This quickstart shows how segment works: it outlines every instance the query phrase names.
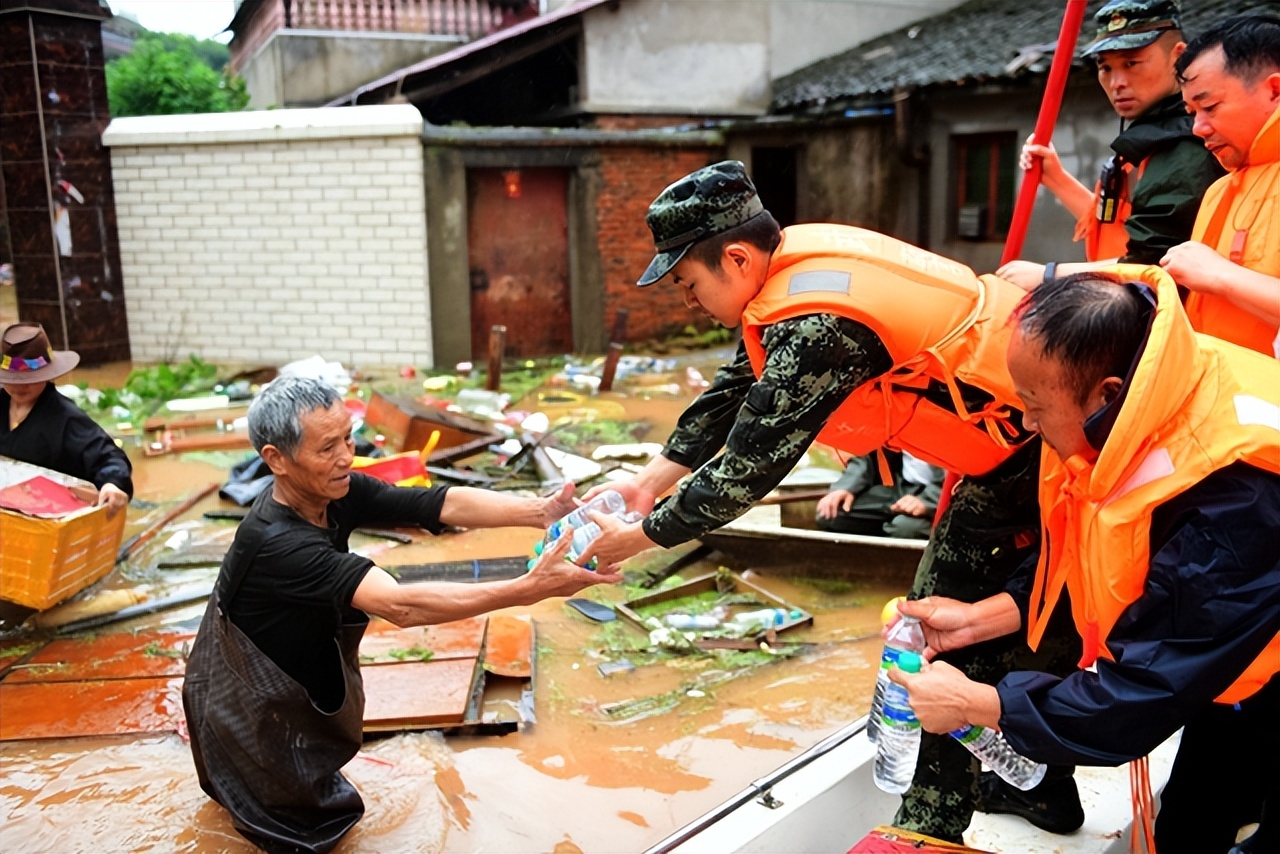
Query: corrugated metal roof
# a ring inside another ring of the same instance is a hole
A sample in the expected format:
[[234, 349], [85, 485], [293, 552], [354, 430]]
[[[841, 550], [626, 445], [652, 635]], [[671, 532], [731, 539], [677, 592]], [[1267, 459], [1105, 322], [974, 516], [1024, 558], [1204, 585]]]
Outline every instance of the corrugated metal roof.
[[[1016, 79], [1047, 71], [1066, 7], [1064, 0], [971, 0], [948, 11], [876, 38], [775, 80], [773, 110], [785, 112], [854, 100], [886, 98], [896, 90]], [[1265, 0], [1185, 0], [1183, 18], [1184, 30], [1191, 36], [1227, 16], [1252, 9], [1275, 8]], [[1106, 0], [1090, 0], [1077, 47], [1077, 53], [1093, 39], [1093, 15]]]

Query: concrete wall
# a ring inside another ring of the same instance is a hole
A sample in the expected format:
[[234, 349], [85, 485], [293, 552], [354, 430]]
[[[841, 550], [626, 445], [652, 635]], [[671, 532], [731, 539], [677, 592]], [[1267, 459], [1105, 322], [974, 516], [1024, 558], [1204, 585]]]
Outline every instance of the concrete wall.
[[771, 80], [889, 31], [957, 5], [962, 0], [929, 0], [907, 3], [863, 0], [629, 0], [589, 11], [583, 14], [584, 46], [582, 108], [590, 112], [661, 112], [700, 115], [758, 115], [765, 112], [771, 99]]
[[384, 75], [448, 50], [463, 42], [460, 37], [393, 33], [357, 33], [305, 30], [276, 30], [241, 70], [250, 96], [250, 107], [256, 109], [320, 105]]
[[[981, 273], [995, 270], [1003, 250], [1003, 242], [978, 242], [955, 237], [951, 203], [955, 189], [950, 147], [952, 135], [1012, 131], [1020, 145], [1033, 131], [1039, 107], [1040, 91], [939, 96], [930, 99], [929, 141], [932, 154], [930, 202], [930, 249], [961, 261]], [[1053, 140], [1065, 168], [1091, 187], [1110, 151], [1109, 144], [1119, 130], [1118, 120], [1096, 82], [1087, 75], [1077, 75], [1065, 94]], [[1038, 262], [1084, 260], [1083, 243], [1072, 243], [1075, 221], [1042, 185], [1037, 195], [1030, 226], [1021, 257]]]
[[629, 0], [618, 5], [610, 4], [583, 13], [584, 54], [580, 79], [585, 90], [580, 93], [580, 107], [589, 112], [645, 113], [650, 112], [726, 115], [755, 115], [763, 113], [769, 105], [769, 9], [767, 0], [714, 0], [692, 3], [681, 0]]
[[409, 105], [115, 119], [102, 136], [112, 155], [125, 290], [130, 304], [129, 329], [133, 358], [142, 362], [170, 361], [194, 354], [215, 361], [277, 364], [317, 355], [352, 366], [430, 365], [433, 357], [426, 259], [424, 180], [420, 115]]

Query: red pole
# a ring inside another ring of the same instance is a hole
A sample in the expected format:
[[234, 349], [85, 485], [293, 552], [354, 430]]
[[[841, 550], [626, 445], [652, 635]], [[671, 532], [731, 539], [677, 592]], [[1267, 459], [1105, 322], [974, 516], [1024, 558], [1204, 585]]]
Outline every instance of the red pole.
[[[1068, 0], [1034, 131], [1034, 143], [1044, 145], [1051, 140], [1087, 4], [1085, 0]], [[1021, 253], [1041, 176], [1041, 161], [1033, 158], [1031, 166], [1024, 175], [1012, 216], [1001, 264], [1017, 259]]]
[[[1067, 0], [1056, 46], [1033, 136], [1034, 143], [1047, 144], [1052, 137], [1088, 0]], [[1033, 159], [1031, 165], [1024, 175], [1012, 216], [1009, 231], [1001, 260], [1001, 265], [1018, 258], [1022, 250], [1041, 177], [1042, 164], [1039, 159]], [[934, 519], [935, 524], [943, 515], [959, 477], [955, 472], [947, 471]]]

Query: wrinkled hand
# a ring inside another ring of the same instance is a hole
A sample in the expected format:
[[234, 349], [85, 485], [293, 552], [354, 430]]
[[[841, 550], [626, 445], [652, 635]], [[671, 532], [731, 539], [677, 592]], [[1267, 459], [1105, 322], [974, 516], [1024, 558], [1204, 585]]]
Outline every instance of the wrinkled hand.
[[937, 654], [970, 645], [978, 640], [972, 622], [972, 606], [961, 601], [944, 597], [931, 596], [916, 600], [905, 600], [899, 603], [898, 609], [900, 614], [920, 619], [927, 643], [925, 657], [930, 658]]
[[129, 496], [122, 490], [113, 484], [107, 483], [99, 490], [96, 503], [98, 506], [107, 505], [107, 518], [113, 518], [117, 513], [126, 508], [129, 502]]
[[891, 505], [890, 510], [893, 512], [914, 517], [924, 517], [928, 511], [928, 507], [918, 496], [912, 495], [904, 495]]
[[575, 484], [568, 482], [557, 492], [539, 499], [541, 503], [540, 511], [542, 520], [542, 527], [546, 528], [580, 506], [582, 502], [578, 501], [575, 497]]
[[1026, 291], [1033, 290], [1042, 283], [1045, 269], [1044, 265], [1022, 260], [1015, 260], [1002, 265], [996, 272], [996, 276], [1013, 284]]
[[1220, 290], [1223, 282], [1229, 280], [1239, 267], [1205, 244], [1193, 241], [1188, 241], [1170, 248], [1158, 263], [1179, 285], [1196, 292], [1212, 293]]
[[617, 492], [624, 498], [628, 510], [634, 511], [646, 515], [651, 512], [656, 501], [657, 496], [645, 489], [633, 479], [621, 481], [613, 481], [600, 484], [588, 491], [583, 498], [584, 502], [588, 502], [604, 491], [613, 490]]
[[1028, 137], [1021, 150], [1019, 158], [1019, 167], [1024, 171], [1031, 169], [1033, 162], [1037, 159], [1041, 162], [1042, 178], [1052, 181], [1060, 178], [1065, 175], [1060, 159], [1052, 143], [1041, 145], [1034, 143], [1034, 133]]
[[601, 583], [616, 583], [622, 580], [622, 575], [603, 569], [594, 573], [565, 559], [572, 541], [572, 532], [565, 531], [550, 548], [544, 550], [527, 577], [535, 586], [540, 598], [571, 596], [585, 588]]
[[856, 496], [850, 491], [841, 489], [829, 492], [818, 501], [816, 510], [818, 518], [827, 519], [834, 519], [841, 512], [848, 512], [852, 507]]
[[907, 689], [910, 705], [924, 730], [937, 734], [945, 734], [969, 724], [966, 698], [973, 683], [960, 670], [945, 662], [931, 662], [923, 665], [918, 673], [909, 673], [894, 667], [887, 672], [890, 680]]

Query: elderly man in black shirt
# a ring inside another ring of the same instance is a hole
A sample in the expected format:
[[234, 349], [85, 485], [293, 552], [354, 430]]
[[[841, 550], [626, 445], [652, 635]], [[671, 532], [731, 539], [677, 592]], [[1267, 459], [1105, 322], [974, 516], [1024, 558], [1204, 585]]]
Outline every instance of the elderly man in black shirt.
[[339, 396], [326, 383], [304, 378], [281, 378], [261, 392], [249, 411], [250, 439], [274, 475], [273, 487], [256, 500], [224, 562], [189, 662], [183, 696], [193, 754], [203, 790], [229, 810], [237, 831], [268, 851], [330, 851], [364, 813], [360, 796], [338, 771], [361, 745], [364, 698], [357, 652], [370, 613], [402, 626], [442, 623], [575, 592], [596, 583], [620, 581], [620, 576], [589, 571], [564, 560], [570, 540], [562, 537], [523, 578], [480, 584], [423, 583], [402, 585], [367, 558], [348, 552], [351, 530], [370, 523], [419, 525], [435, 533], [446, 527], [546, 526], [574, 508], [571, 484], [549, 498], [523, 498], [461, 487], [398, 488], [352, 471], [351, 419]]

